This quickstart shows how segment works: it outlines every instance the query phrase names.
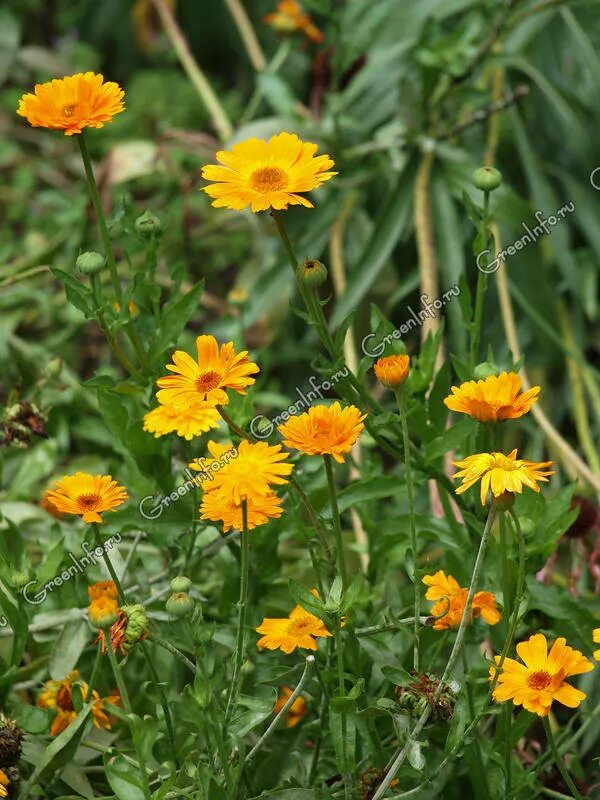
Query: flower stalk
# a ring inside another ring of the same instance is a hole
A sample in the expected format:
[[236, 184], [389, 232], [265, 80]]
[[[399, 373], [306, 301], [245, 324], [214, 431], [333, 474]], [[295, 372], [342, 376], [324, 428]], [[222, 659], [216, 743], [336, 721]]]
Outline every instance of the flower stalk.
[[243, 663], [245, 648], [245, 628], [249, 573], [249, 541], [247, 500], [243, 498], [242, 503], [241, 559], [240, 591], [238, 605], [239, 612], [238, 617], [234, 670], [225, 713], [225, 724], [229, 722], [238, 695], [241, 669]]
[[331, 457], [328, 453], [323, 455], [327, 479], [331, 506], [333, 526], [336, 539], [338, 566], [342, 582], [344, 592], [348, 585], [348, 575], [346, 565], [339, 510]]

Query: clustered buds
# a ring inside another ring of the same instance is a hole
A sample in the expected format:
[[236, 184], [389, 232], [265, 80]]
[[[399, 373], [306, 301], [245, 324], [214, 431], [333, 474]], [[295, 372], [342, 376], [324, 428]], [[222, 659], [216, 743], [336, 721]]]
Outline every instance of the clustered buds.
[[191, 580], [185, 576], [177, 576], [171, 580], [170, 585], [172, 593], [167, 600], [165, 606], [168, 613], [174, 617], [179, 618], [183, 618], [190, 615], [194, 609], [194, 599], [187, 593], [191, 585]]
[[140, 604], [134, 604], [123, 606], [122, 610], [127, 617], [127, 623], [124, 634], [125, 641], [129, 647], [146, 636], [148, 620], [144, 606]]

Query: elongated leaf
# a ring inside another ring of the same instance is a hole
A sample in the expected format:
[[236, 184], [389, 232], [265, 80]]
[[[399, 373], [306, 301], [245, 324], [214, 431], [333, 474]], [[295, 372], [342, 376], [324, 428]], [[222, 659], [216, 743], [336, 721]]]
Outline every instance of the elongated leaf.
[[198, 307], [204, 284], [203, 279], [188, 292], [167, 305], [163, 310], [162, 317], [159, 330], [148, 355], [150, 361], [156, 359], [169, 347], [175, 344], [181, 333]]

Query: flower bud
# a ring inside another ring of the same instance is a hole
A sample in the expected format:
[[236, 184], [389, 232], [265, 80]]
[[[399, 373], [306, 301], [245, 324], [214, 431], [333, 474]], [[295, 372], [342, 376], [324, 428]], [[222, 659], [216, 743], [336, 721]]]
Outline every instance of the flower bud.
[[10, 576], [10, 582], [15, 591], [20, 592], [29, 581], [30, 577], [28, 571], [24, 570], [14, 570]]
[[45, 369], [45, 375], [50, 378], [58, 377], [62, 369], [63, 359], [60, 357], [55, 357], [48, 362]]
[[122, 607], [122, 611], [126, 614], [128, 622], [125, 631], [125, 639], [128, 644], [133, 644], [143, 637], [146, 633], [147, 625], [147, 617], [143, 605], [139, 604], [134, 604]]
[[475, 380], [482, 380], [488, 377], [500, 375], [501, 370], [494, 363], [486, 361], [478, 364], [474, 367], [473, 376]]
[[102, 271], [106, 263], [105, 257], [99, 253], [94, 251], [89, 251], [80, 254], [76, 261], [76, 268], [83, 274], [91, 276], [95, 275]]
[[194, 601], [192, 597], [185, 592], [175, 592], [167, 599], [165, 607], [168, 613], [177, 618], [182, 618], [188, 616], [193, 611], [194, 605]]
[[119, 608], [118, 601], [112, 596], [108, 594], [102, 594], [92, 600], [88, 608], [88, 617], [93, 626], [99, 628], [106, 630], [112, 626], [117, 620], [119, 616]]
[[172, 592], [176, 593], [187, 592], [191, 585], [191, 581], [188, 577], [180, 575], [174, 578], [170, 582], [170, 587]]
[[134, 227], [136, 232], [140, 238], [148, 240], [159, 238], [162, 234], [162, 224], [160, 220], [157, 216], [147, 210], [135, 220]]
[[315, 289], [319, 287], [326, 281], [328, 273], [326, 268], [320, 261], [308, 259], [297, 266], [296, 275], [299, 283], [311, 289]]
[[234, 306], [241, 307], [245, 305], [248, 300], [248, 293], [245, 289], [240, 286], [236, 286], [231, 289], [227, 295], [227, 299], [230, 304]]
[[499, 187], [502, 181], [502, 174], [495, 168], [486, 166], [478, 169], [473, 173], [472, 178], [474, 185], [479, 189], [485, 192], [490, 192]]
[[380, 358], [375, 362], [374, 369], [377, 378], [382, 385], [389, 389], [396, 389], [403, 385], [407, 378], [409, 373], [410, 359], [408, 355], [403, 354], [399, 355], [392, 355]]

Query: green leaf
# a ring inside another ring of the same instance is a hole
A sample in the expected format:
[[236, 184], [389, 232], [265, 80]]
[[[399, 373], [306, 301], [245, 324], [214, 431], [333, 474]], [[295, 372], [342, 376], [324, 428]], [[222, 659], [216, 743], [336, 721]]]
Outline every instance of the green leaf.
[[151, 363], [156, 359], [168, 348], [176, 343], [181, 333], [194, 313], [198, 309], [200, 297], [204, 286], [204, 280], [201, 280], [186, 294], [169, 303], [163, 308], [160, 327], [148, 353], [148, 357]]
[[327, 610], [323, 601], [316, 597], [307, 589], [303, 586], [290, 579], [289, 584], [289, 589], [292, 596], [296, 602], [308, 611], [321, 619], [325, 618], [329, 616]]
[[0, 84], [3, 84], [17, 55], [21, 36], [19, 20], [7, 7], [0, 9]]
[[81, 282], [68, 273], [57, 268], [51, 268], [51, 272], [64, 286], [66, 296], [68, 301], [85, 315], [87, 319], [95, 318], [95, 310], [91, 291]]
[[145, 800], [145, 795], [142, 786], [140, 777], [135, 768], [120, 755], [113, 755], [105, 754], [104, 758], [104, 762], [106, 777], [117, 799], [118, 800]]
[[[340, 491], [338, 495], [338, 502], [340, 514], [354, 506], [367, 501], [406, 493], [405, 487], [401, 486], [399, 477], [394, 475], [385, 475], [354, 482]], [[327, 505], [321, 510], [321, 515], [328, 520], [332, 518], [331, 507]]]
[[[343, 716], [335, 710], [333, 703], [335, 699], [340, 700], [344, 698], [332, 698], [330, 705], [330, 733], [333, 741], [336, 757], [337, 768], [343, 773], [354, 771], [355, 765], [356, 724], [352, 715], [345, 715], [345, 738], [344, 734]], [[345, 744], [345, 751], [346, 759], [344, 759], [344, 742]]]
[[75, 622], [71, 622], [65, 625], [56, 639], [53, 646], [48, 667], [51, 679], [62, 680], [76, 665], [80, 656], [90, 639], [90, 628], [84, 619]]

